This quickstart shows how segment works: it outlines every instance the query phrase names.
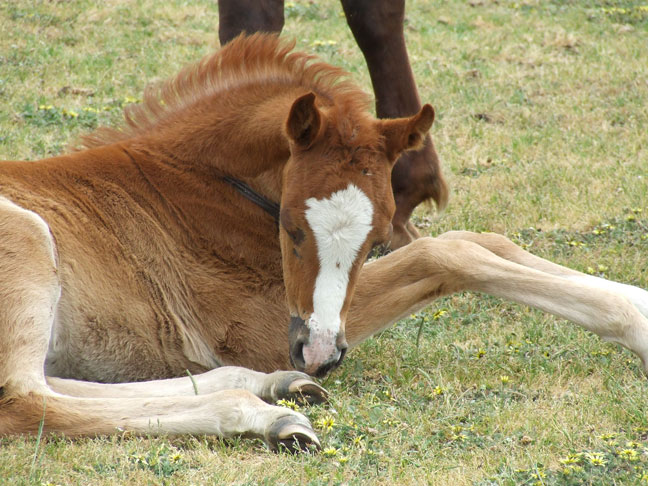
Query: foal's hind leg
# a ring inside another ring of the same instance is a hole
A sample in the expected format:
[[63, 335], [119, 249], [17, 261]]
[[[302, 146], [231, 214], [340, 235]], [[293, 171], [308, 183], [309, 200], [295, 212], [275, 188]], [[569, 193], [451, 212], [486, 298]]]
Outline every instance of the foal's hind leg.
[[281, 444], [291, 447], [294, 441], [300, 450], [310, 444], [319, 447], [319, 442], [308, 421], [304, 416], [286, 408], [269, 405], [245, 390], [227, 390], [205, 395], [181, 397], [129, 398], [82, 398], [51, 394], [32, 394], [6, 397], [0, 400], [0, 435], [15, 434], [36, 434], [42, 422], [44, 433], [56, 432], [71, 436], [93, 436], [129, 432], [139, 435], [155, 435], [206, 434], [226, 438], [239, 435], [262, 438], [272, 448], [278, 448]]
[[44, 376], [44, 360], [47, 352], [56, 305], [60, 294], [60, 287], [57, 276], [53, 239], [46, 224], [39, 216], [16, 205], [7, 199], [0, 197], [0, 385], [5, 396], [10, 393], [21, 394], [32, 392], [46, 393], [47, 389]]
[[452, 231], [440, 235], [438, 239], [451, 240], [462, 240], [474, 242], [487, 249], [502, 258], [546, 273], [578, 282], [620, 293], [630, 300], [644, 316], [648, 317], [648, 292], [637, 287], [585, 274], [538, 257], [524, 250], [502, 235], [491, 233], [477, 233], [465, 231]]
[[646, 370], [648, 363], [648, 318], [638, 308], [648, 305], [648, 293], [634, 287], [611, 283], [607, 289], [575, 276], [567, 269], [558, 276], [554, 273], [560, 267], [545, 261], [538, 261], [508, 249], [510, 258], [526, 258], [525, 263], [537, 266], [540, 270], [504, 259], [479, 244], [464, 240], [422, 238], [403, 248], [364, 266], [360, 275], [347, 320], [346, 331], [349, 344], [354, 345], [441, 296], [463, 290], [479, 291], [534, 307], [572, 321], [608, 340], [620, 343], [640, 356]]

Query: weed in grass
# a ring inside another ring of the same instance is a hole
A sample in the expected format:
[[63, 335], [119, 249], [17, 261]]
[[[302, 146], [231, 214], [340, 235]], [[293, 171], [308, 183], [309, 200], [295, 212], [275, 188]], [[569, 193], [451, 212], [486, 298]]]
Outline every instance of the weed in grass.
[[[558, 465], [551, 467], [546, 467], [539, 463], [529, 469], [519, 469], [506, 472], [477, 484], [481, 486], [492, 485], [525, 485], [572, 486], [585, 484], [600, 485], [609, 484], [638, 485], [645, 484], [648, 479], [648, 457], [645, 444], [634, 440], [626, 441], [625, 446], [619, 446], [617, 440], [603, 440], [596, 449], [584, 450], [576, 452], [571, 452], [558, 460]], [[615, 438], [616, 434], [607, 434], [600, 437]]]
[[134, 454], [129, 457], [130, 461], [138, 467], [145, 470], [149, 470], [159, 477], [169, 477], [184, 467], [184, 460], [183, 455], [179, 450], [168, 444], [164, 443], [160, 445], [155, 445], [145, 454]]
[[19, 116], [29, 124], [38, 127], [51, 126], [60, 126], [66, 124], [92, 129], [98, 125], [98, 118], [97, 114], [102, 111], [91, 107], [85, 108], [79, 111], [73, 109], [59, 108], [50, 105], [40, 104], [36, 110], [31, 104], [26, 104]]

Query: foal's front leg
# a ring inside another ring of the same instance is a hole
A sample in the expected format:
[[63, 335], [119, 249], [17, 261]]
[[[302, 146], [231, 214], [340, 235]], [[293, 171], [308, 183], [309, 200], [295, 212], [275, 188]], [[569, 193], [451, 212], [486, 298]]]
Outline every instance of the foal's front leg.
[[180, 396], [203, 395], [228, 390], [246, 390], [270, 404], [282, 399], [304, 401], [310, 404], [323, 403], [328, 395], [325, 389], [316, 383], [305, 373], [294, 371], [278, 371], [268, 374], [234, 366], [225, 366], [198, 375], [145, 382], [114, 384], [93, 383], [75, 380], [47, 377], [47, 383], [55, 391], [62, 394], [76, 397], [99, 398], [169, 397]]
[[[478, 291], [537, 308], [572, 321], [608, 340], [620, 343], [640, 356], [648, 373], [648, 293], [638, 288], [604, 280], [600, 281], [528, 254], [511, 243], [506, 244], [502, 238], [482, 238], [467, 233], [460, 239], [460, 234], [448, 235], [442, 238], [424, 238], [364, 266], [360, 275], [347, 320], [346, 333], [350, 346], [354, 345], [431, 302], [438, 297], [462, 290]], [[486, 248], [490, 246], [505, 259]]]

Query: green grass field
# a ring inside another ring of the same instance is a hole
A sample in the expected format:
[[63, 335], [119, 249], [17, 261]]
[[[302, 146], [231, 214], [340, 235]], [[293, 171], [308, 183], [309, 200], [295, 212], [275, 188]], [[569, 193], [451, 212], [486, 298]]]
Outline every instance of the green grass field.
[[[332, 394], [331, 404], [304, 409], [320, 433], [324, 450], [318, 455], [271, 454], [258, 442], [243, 440], [225, 442], [206, 437], [69, 439], [0, 438], [0, 484], [97, 485], [103, 484], [370, 485], [648, 485], [648, 387], [637, 357], [557, 318], [486, 296], [466, 293], [445, 298], [352, 351], [342, 367], [323, 382]], [[536, 254], [590, 273], [648, 288], [648, 3], [644, 0], [462, 1], [408, 0], [406, 35], [422, 98], [436, 107], [437, 119], [432, 133], [453, 193], [447, 210], [439, 215], [421, 206], [414, 217], [422, 232], [432, 235], [451, 229], [501, 232]], [[216, 0], [155, 2], [151, 0], [71, 1], [3, 0], [0, 4], [0, 158], [33, 160], [60, 153], [80, 134], [103, 124], [118, 124], [123, 106], [139, 99], [146, 83], [167, 77], [216, 48], [218, 19]], [[370, 90], [368, 74], [335, 0], [286, 2], [286, 36], [297, 38], [297, 45], [351, 71], [357, 81]]]

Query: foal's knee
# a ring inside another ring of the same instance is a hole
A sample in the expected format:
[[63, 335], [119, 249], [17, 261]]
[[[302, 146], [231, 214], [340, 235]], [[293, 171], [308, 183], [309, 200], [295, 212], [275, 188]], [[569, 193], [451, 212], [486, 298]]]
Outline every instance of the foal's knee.
[[446, 240], [460, 240], [472, 242], [480, 246], [501, 257], [507, 257], [512, 250], [520, 250], [517, 246], [506, 237], [500, 234], [494, 233], [478, 233], [467, 231], [449, 231], [438, 236], [439, 239]]
[[56, 265], [55, 244], [48, 225], [38, 214], [23, 208], [9, 200], [0, 196], [0, 233], [2, 237], [0, 244], [0, 265], [1, 277], [6, 283], [9, 273], [19, 273], [33, 267], [41, 269], [54, 269]]
[[440, 279], [446, 288], [444, 293], [454, 292], [463, 289], [468, 281], [474, 278], [474, 271], [478, 264], [488, 253], [480, 246], [472, 242], [461, 239], [443, 240], [436, 238], [424, 237], [412, 242], [406, 248], [415, 254], [415, 261], [420, 262], [421, 272], [428, 278]]

